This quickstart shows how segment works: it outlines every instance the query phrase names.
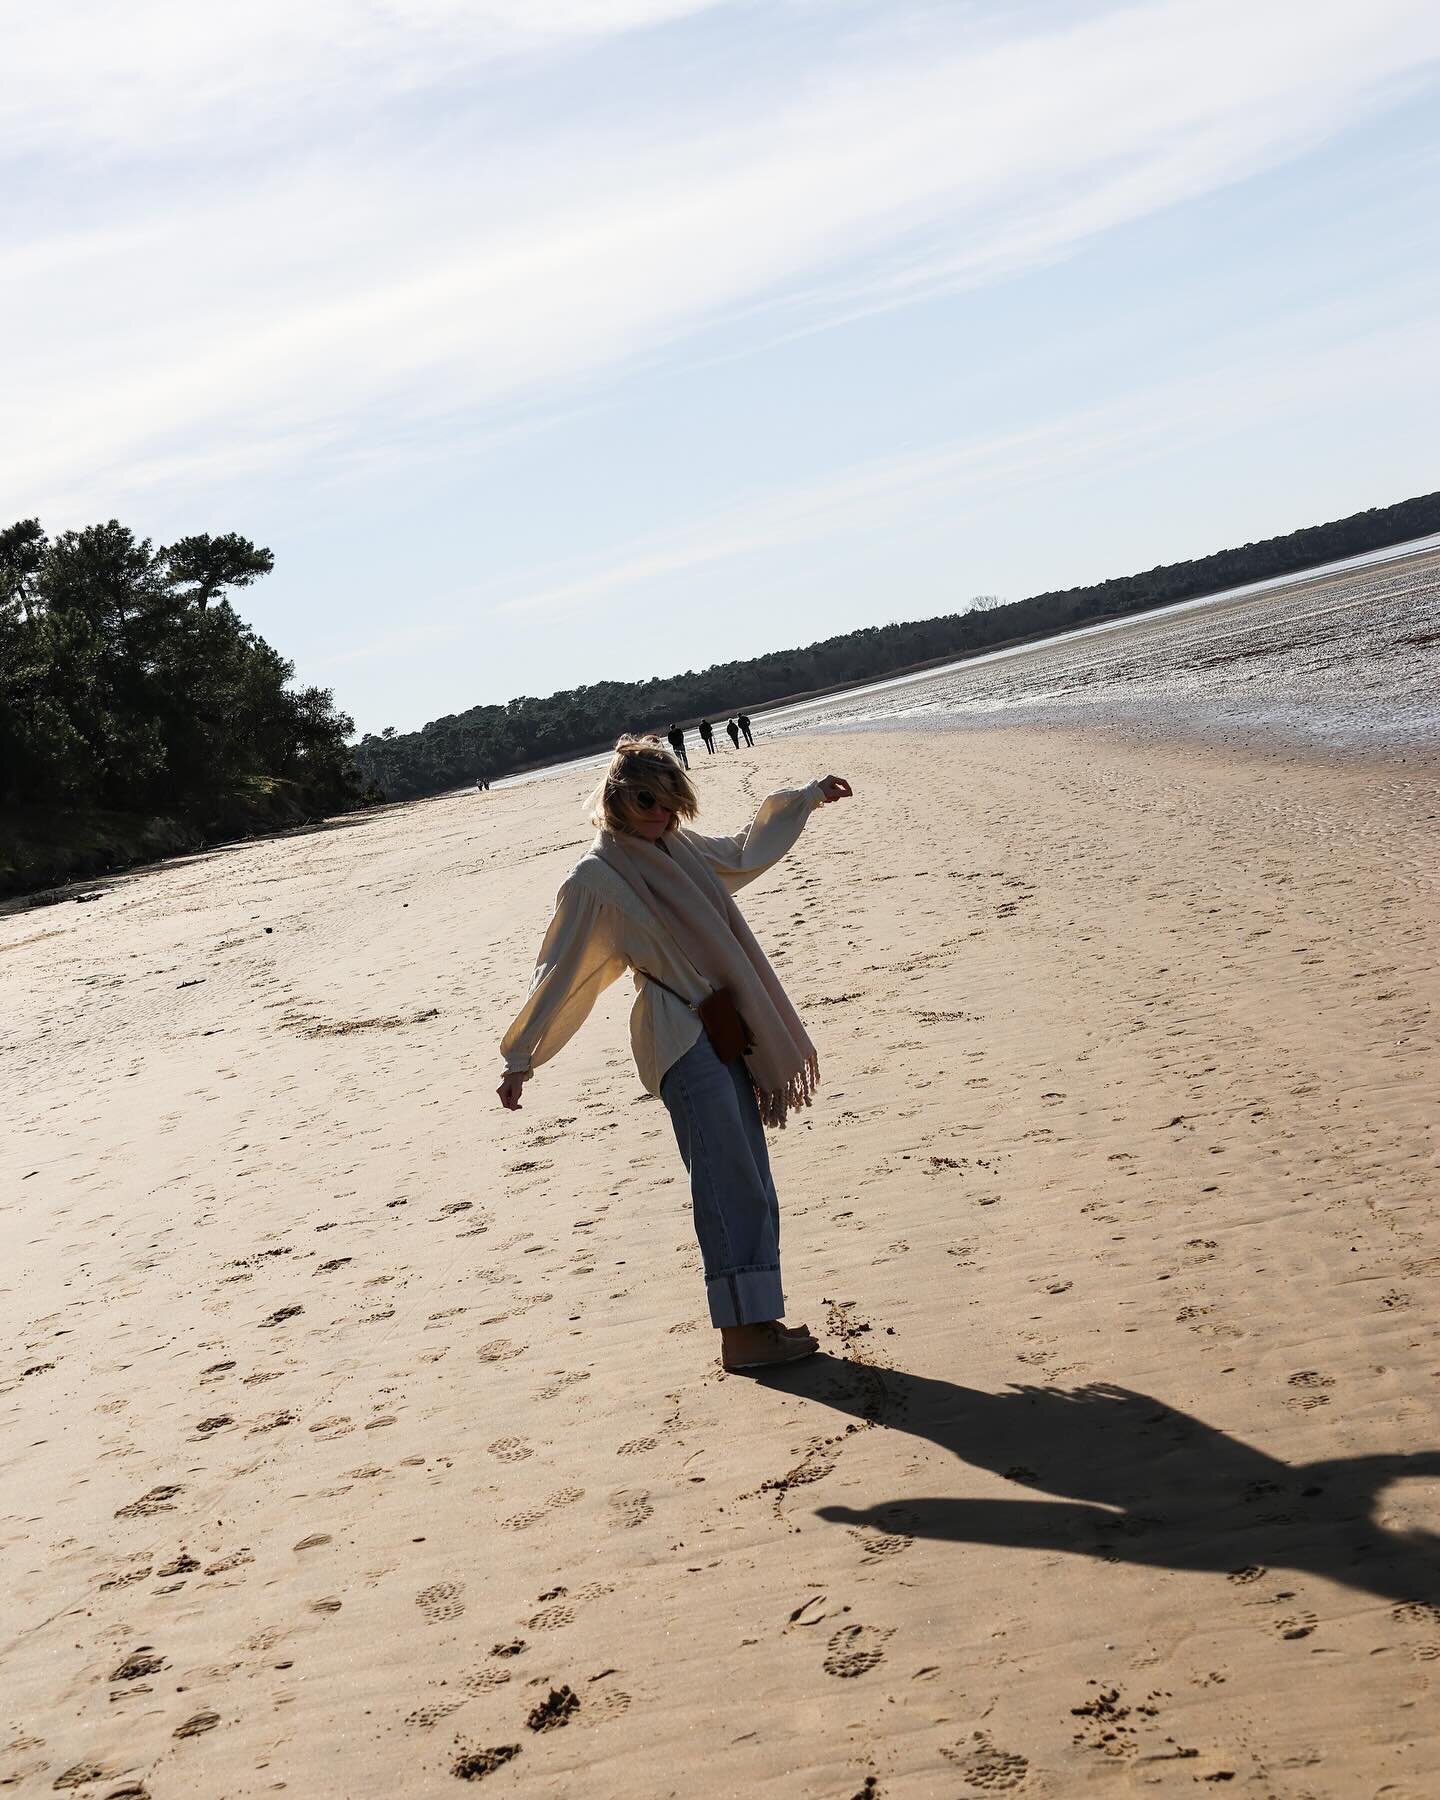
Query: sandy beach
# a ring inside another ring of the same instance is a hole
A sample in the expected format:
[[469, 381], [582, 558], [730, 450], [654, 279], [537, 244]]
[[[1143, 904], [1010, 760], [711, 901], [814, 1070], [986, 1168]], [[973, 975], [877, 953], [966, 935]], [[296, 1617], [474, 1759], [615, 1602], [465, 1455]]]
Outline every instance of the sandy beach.
[[791, 1314], [818, 1329], [821, 1357], [763, 1384], [718, 1372], [670, 1122], [630, 1067], [622, 985], [509, 1116], [496, 1106], [497, 1038], [520, 1000], [555, 889], [588, 840], [580, 774], [394, 808], [116, 878], [89, 900], [0, 916], [0, 1035], [4, 1064], [0, 1565], [0, 1789], [89, 1800], [404, 1795], [775, 1796], [777, 1800], [1232, 1793], [1292, 1800], [1425, 1800], [1440, 1788], [1440, 1438], [1435, 1127], [1439, 805], [1432, 767], [1366, 767], [1017, 730], [792, 737], [697, 763], [705, 830], [736, 830], [766, 791], [837, 770], [855, 787], [742, 902], [820, 1047], [820, 1099], [774, 1140]]

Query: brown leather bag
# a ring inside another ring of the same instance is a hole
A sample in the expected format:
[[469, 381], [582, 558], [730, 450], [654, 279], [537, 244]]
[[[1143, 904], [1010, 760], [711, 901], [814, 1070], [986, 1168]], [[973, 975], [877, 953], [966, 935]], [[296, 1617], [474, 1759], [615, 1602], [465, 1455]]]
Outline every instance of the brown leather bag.
[[722, 1063], [730, 1065], [754, 1048], [754, 1040], [728, 988], [715, 989], [700, 1003], [691, 1003], [667, 984], [642, 969], [638, 972], [676, 998], [696, 1013], [711, 1044]]
[[754, 1048], [754, 1040], [728, 988], [715, 989], [695, 1010], [719, 1059], [727, 1065], [741, 1058]]

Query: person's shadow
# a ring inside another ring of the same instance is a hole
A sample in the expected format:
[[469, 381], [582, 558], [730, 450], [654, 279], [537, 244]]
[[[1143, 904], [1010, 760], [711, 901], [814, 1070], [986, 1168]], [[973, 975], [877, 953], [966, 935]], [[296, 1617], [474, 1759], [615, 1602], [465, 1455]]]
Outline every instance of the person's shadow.
[[1068, 1497], [1061, 1501], [1024, 1498], [903, 1498], [856, 1509], [833, 1505], [817, 1508], [820, 1518], [896, 1534], [1059, 1552], [1179, 1570], [1224, 1572], [1244, 1582], [1274, 1567], [1309, 1572], [1407, 1606], [1440, 1622], [1440, 1535], [1389, 1530], [1376, 1517], [1378, 1499], [1388, 1485], [1403, 1478], [1440, 1476], [1440, 1448], [1288, 1464], [1146, 1394], [1101, 1383], [1073, 1389], [1021, 1386], [992, 1394], [953, 1383], [821, 1355], [765, 1381], [852, 1417], [916, 1435], [1027, 1490]]

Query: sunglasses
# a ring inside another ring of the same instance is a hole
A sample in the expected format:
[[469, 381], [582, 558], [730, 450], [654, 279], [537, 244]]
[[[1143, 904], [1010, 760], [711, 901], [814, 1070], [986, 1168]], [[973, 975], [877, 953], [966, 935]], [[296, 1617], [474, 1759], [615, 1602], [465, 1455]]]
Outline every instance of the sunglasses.
[[635, 788], [630, 790], [638, 808], [643, 811], [650, 811], [658, 805], [670, 813], [675, 809], [663, 800], [653, 791], [647, 788]]

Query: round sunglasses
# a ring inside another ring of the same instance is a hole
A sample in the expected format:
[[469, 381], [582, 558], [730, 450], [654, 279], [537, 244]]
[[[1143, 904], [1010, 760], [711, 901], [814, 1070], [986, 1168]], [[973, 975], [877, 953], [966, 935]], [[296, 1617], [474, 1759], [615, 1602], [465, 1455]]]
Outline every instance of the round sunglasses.
[[634, 788], [630, 791], [638, 808], [643, 811], [650, 811], [658, 805], [668, 812], [676, 810], [663, 800], [653, 791], [647, 788]]

